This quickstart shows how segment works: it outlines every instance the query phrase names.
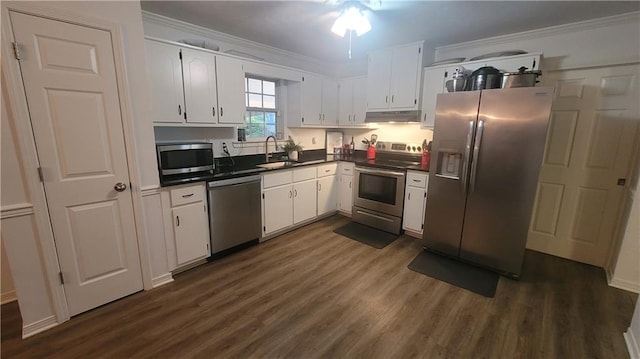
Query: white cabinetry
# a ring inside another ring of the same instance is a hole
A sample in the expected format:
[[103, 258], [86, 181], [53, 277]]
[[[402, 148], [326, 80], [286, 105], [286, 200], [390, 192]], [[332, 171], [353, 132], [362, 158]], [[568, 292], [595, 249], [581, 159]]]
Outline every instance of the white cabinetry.
[[263, 233], [267, 235], [292, 225], [293, 223], [293, 190], [292, 186], [293, 170], [286, 170], [263, 175], [262, 181], [263, 189], [262, 197], [263, 199]]
[[313, 218], [317, 215], [316, 202], [316, 171], [315, 167], [306, 167], [293, 170], [293, 223], [296, 224]]
[[422, 234], [423, 230], [428, 180], [428, 173], [422, 172], [408, 171], [405, 192], [405, 196], [403, 218], [403, 229], [418, 234]]
[[364, 124], [366, 113], [367, 77], [355, 77], [340, 80], [338, 92], [339, 93], [338, 108], [338, 122], [339, 126], [355, 126]]
[[234, 58], [217, 55], [210, 51], [195, 49], [147, 39], [146, 47], [152, 90], [153, 121], [157, 124], [191, 124], [201, 126], [215, 126], [231, 124], [244, 124], [244, 73], [241, 61]]
[[429, 67], [424, 68], [422, 93], [421, 110], [422, 115], [421, 122], [421, 126], [427, 128], [433, 128], [435, 119], [436, 100], [438, 94], [446, 92], [445, 82], [456, 66], [462, 66], [468, 71], [473, 71], [484, 66], [492, 66], [504, 72], [516, 72], [519, 68], [524, 66], [529, 70], [539, 70], [541, 54], [539, 53], [529, 54], [519, 55], [502, 58], [497, 58], [481, 60], [470, 62]]
[[209, 240], [209, 231], [206, 198], [206, 190], [204, 182], [195, 185], [191, 184], [172, 187], [165, 189], [161, 192], [161, 197], [165, 226], [165, 239], [168, 253], [169, 269], [173, 270], [205, 258], [210, 255]]
[[337, 211], [337, 195], [338, 190], [336, 173], [337, 171], [337, 163], [326, 164], [317, 166], [317, 178], [318, 176], [317, 185], [318, 194], [317, 201], [317, 213], [319, 216], [327, 213]]
[[422, 51], [423, 45], [422, 41], [392, 48], [375, 51], [369, 55], [368, 70], [367, 101], [367, 110], [372, 111], [397, 110], [417, 110], [419, 106], [418, 101], [421, 88], [422, 63], [423, 55]]
[[338, 122], [338, 82], [328, 78], [323, 78], [313, 74], [306, 73], [301, 76], [300, 82], [294, 82], [287, 86], [288, 126], [293, 127], [312, 126], [335, 127]]
[[353, 195], [354, 163], [348, 162], [340, 162], [339, 167], [339, 174], [340, 178], [339, 183], [338, 208], [340, 211], [351, 215], [352, 211], [353, 201]]

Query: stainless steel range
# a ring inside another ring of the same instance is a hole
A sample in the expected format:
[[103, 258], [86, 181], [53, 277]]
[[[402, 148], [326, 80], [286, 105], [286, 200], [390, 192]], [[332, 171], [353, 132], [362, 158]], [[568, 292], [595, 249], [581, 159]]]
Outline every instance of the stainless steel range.
[[352, 211], [352, 220], [363, 224], [396, 234], [400, 234], [402, 226], [402, 219], [405, 185], [406, 169], [420, 165], [422, 149], [420, 145], [394, 142], [387, 142], [379, 141], [376, 146], [377, 152], [375, 160], [356, 162], [355, 175], [354, 205]]

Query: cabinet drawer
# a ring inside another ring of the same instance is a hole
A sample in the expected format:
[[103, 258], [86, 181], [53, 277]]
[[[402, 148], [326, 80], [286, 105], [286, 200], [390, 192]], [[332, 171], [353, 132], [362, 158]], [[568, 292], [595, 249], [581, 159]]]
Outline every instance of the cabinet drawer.
[[413, 187], [423, 188], [427, 188], [428, 179], [428, 175], [426, 173], [412, 172], [407, 172], [407, 185]]
[[353, 176], [354, 174], [354, 167], [355, 167], [354, 163], [350, 162], [340, 162], [340, 167], [339, 165], [340, 170], [340, 174], [344, 175], [348, 175]]
[[205, 193], [203, 184], [196, 185], [192, 185], [184, 187], [178, 187], [170, 190], [171, 204], [172, 207], [205, 200]]
[[293, 182], [296, 182], [308, 180], [316, 178], [316, 169], [313, 165], [309, 167], [303, 168], [293, 170]]
[[336, 173], [337, 167], [337, 163], [329, 163], [331, 164], [326, 164], [317, 166], [317, 177], [322, 177], [326, 176], [335, 175]]
[[274, 173], [266, 174], [263, 175], [263, 188], [268, 188], [292, 183], [292, 170], [286, 170], [284, 171], [278, 171]]

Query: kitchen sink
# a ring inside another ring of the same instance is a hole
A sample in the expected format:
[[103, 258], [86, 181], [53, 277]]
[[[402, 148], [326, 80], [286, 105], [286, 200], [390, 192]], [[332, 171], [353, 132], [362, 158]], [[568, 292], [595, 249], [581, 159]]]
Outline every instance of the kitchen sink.
[[257, 167], [268, 169], [272, 169], [279, 168], [292, 165], [297, 164], [297, 162], [289, 161], [281, 161], [277, 162], [273, 162], [261, 164], [257, 165]]

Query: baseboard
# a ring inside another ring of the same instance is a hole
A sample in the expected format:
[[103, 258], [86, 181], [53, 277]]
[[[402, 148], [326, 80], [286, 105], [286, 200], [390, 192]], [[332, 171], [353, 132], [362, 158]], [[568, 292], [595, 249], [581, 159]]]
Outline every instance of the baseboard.
[[0, 294], [0, 304], [5, 304], [17, 300], [17, 298], [15, 290], [9, 292], [3, 293]]
[[640, 294], [640, 283], [624, 280], [623, 279], [609, 278], [608, 282], [609, 286]]
[[23, 339], [27, 338], [44, 331], [56, 326], [59, 324], [55, 316], [52, 316], [45, 318], [36, 322], [29, 324], [23, 326], [22, 335]]
[[410, 230], [406, 230], [406, 228], [404, 233], [409, 236], [420, 239], [422, 239], [423, 235], [423, 234], [419, 232], [415, 232]]
[[152, 281], [152, 288], [156, 288], [169, 283], [173, 282], [173, 280], [172, 273], [167, 273], [157, 277], [153, 278]]
[[640, 359], [640, 348], [639, 344], [636, 340], [637, 335], [636, 334], [632, 332], [632, 328], [630, 326], [627, 331], [628, 332], [623, 333], [623, 336], [625, 340], [629, 354], [631, 359]]

